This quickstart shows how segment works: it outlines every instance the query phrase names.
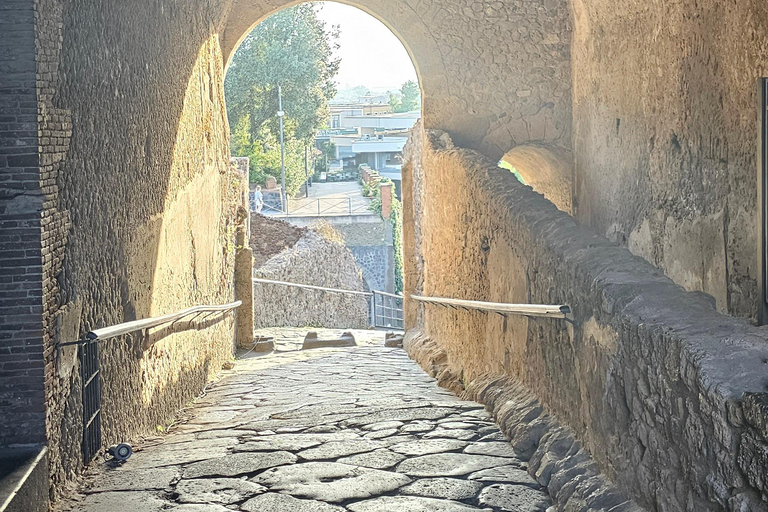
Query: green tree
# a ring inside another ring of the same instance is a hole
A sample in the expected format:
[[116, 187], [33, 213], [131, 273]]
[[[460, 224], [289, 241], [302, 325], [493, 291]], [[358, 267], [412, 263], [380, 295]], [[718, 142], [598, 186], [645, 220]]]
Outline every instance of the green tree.
[[406, 81], [401, 87], [400, 91], [389, 94], [389, 102], [393, 112], [398, 113], [410, 112], [419, 108], [421, 103], [421, 98], [419, 86], [415, 81]]
[[406, 81], [401, 88], [401, 112], [409, 112], [415, 110], [420, 106], [421, 100], [420, 90], [418, 84], [413, 81]]
[[[332, 56], [337, 46], [338, 27], [327, 27], [316, 15], [316, 6], [312, 3], [299, 5], [278, 12], [260, 23], [245, 39], [236, 52], [225, 79], [225, 88], [233, 154], [251, 157], [252, 178], [257, 182], [262, 181], [264, 176], [275, 173], [274, 164], [275, 144], [279, 139], [278, 100], [278, 85], [282, 86], [286, 147], [286, 186], [288, 193], [297, 190], [303, 180], [303, 147], [311, 144], [317, 130], [325, 126], [329, 117], [328, 102], [336, 93], [334, 78], [338, 71], [339, 61]], [[300, 155], [301, 173], [290, 169], [289, 160], [296, 160]], [[279, 175], [279, 143], [277, 145], [277, 175]]]

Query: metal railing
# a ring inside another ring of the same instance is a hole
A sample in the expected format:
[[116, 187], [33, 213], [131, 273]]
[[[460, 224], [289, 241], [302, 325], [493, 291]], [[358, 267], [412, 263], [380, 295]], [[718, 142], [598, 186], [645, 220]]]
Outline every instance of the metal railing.
[[410, 297], [415, 300], [423, 303], [446, 307], [450, 307], [454, 309], [472, 310], [495, 313], [505, 316], [510, 314], [534, 317], [539, 317], [560, 318], [567, 319], [567, 315], [571, 313], [571, 307], [564, 305], [515, 304], [505, 303], [499, 303], [465, 300], [435, 297], [430, 297], [411, 295]]
[[323, 292], [330, 293], [364, 296], [368, 300], [369, 312], [371, 324], [374, 328], [381, 328], [403, 330], [404, 326], [403, 300], [402, 296], [379, 291], [366, 292], [326, 287], [257, 278], [253, 278], [253, 282], [257, 284], [266, 284], [284, 286]]
[[404, 325], [403, 296], [377, 291], [373, 291], [373, 305], [372, 310], [373, 314], [372, 318], [374, 327], [404, 330]]
[[279, 285], [312, 290], [343, 294], [358, 295], [369, 297], [373, 295], [371, 292], [366, 292], [341, 289], [316, 286], [312, 285], [300, 284], [282, 281], [270, 280], [258, 278], [253, 278], [253, 283]]
[[315, 216], [338, 215], [350, 215], [361, 214], [370, 212], [370, 202], [364, 199], [355, 199], [349, 198], [320, 198], [312, 200], [307, 199], [295, 200], [289, 201], [287, 215], [292, 216]]
[[204, 305], [191, 307], [178, 312], [152, 318], [127, 322], [90, 331], [81, 341], [61, 343], [59, 347], [78, 345], [82, 386], [83, 418], [83, 427], [82, 450], [84, 463], [88, 464], [97, 454], [102, 446], [101, 423], [101, 392], [98, 342], [134, 332], [147, 330], [153, 328], [175, 323], [183, 319], [193, 322], [203, 315], [205, 320], [212, 315], [229, 313], [243, 304], [240, 300], [232, 303], [223, 305]]

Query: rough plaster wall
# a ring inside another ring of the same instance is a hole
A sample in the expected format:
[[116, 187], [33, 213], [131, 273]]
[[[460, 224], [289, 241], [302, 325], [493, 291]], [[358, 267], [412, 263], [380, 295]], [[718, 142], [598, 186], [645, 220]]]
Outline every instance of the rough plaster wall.
[[574, 90], [574, 144], [576, 171], [575, 197], [577, 218], [663, 269], [669, 277], [689, 290], [701, 290], [715, 297], [719, 311], [754, 318], [757, 310], [757, 207], [756, 202], [757, 78], [768, 74], [768, 6], [762, 1], [724, 2], [714, 0], [670, 2], [627, 2], [574, 0], [573, 70]]
[[[71, 118], [71, 136], [59, 153], [41, 148], [41, 157], [59, 165], [51, 211], [66, 212], [71, 220], [62, 270], [55, 275], [54, 295], [59, 327], [47, 340], [48, 366], [56, 369], [46, 382], [49, 395], [48, 428], [54, 486], [79, 470], [82, 429], [79, 380], [75, 351], [65, 351], [57, 361], [51, 341], [70, 341], [90, 329], [168, 312], [203, 303], [219, 304], [232, 301], [234, 206], [237, 199], [229, 172], [228, 135], [222, 87], [223, 62], [214, 23], [224, 15], [222, 2], [169, 2], [152, 0], [118, 3], [95, 0], [75, 0], [64, 3], [47, 0], [52, 6], [40, 7], [40, 14], [60, 30], [61, 38], [47, 41], [38, 48], [38, 59], [54, 54], [55, 62], [46, 76], [52, 87], [47, 106]], [[199, 392], [232, 353], [232, 319], [228, 318], [183, 334], [159, 332], [103, 342], [101, 365], [104, 444], [128, 440], [154, 431]]]
[[[370, 325], [368, 303], [366, 297], [330, 293], [269, 284], [254, 283], [254, 324], [255, 328], [289, 326], [300, 327], [307, 326], [333, 328], [366, 328]], [[357, 291], [367, 291], [355, 259], [349, 249], [340, 242], [327, 239], [311, 229], [306, 229], [301, 238], [254, 270], [254, 277], [272, 280]], [[284, 221], [271, 220], [273, 234], [282, 225], [286, 240], [291, 237], [296, 228]], [[253, 232], [252, 239], [258, 239], [259, 233]], [[252, 243], [252, 248], [259, 245]]]
[[[450, 133], [458, 145], [477, 149], [493, 159], [498, 159], [515, 145], [535, 141], [565, 148], [570, 148], [571, 111], [570, 17], [568, 3], [562, 0], [354, 0], [345, 2], [369, 12], [393, 29], [409, 51], [419, 74], [423, 97], [423, 116], [427, 127], [442, 129]], [[268, 0], [260, 2], [236, 0], [223, 33], [224, 56], [230, 56], [238, 43], [257, 22], [278, 9], [297, 2], [284, 0]]]
[[[506, 302], [526, 302], [571, 305], [574, 324], [553, 320], [485, 315], [407, 302], [408, 330], [422, 330], [446, 351], [449, 368], [467, 384], [488, 373], [506, 373], [523, 381], [560, 420], [573, 429], [604, 472], [643, 506], [658, 512], [766, 511], [768, 464], [768, 399], [765, 363], [768, 359], [768, 341], [762, 331], [739, 319], [718, 315], [704, 296], [685, 292], [648, 263], [582, 226], [503, 170], [473, 152], [454, 148], [448, 139], [430, 135], [438, 150], [423, 149], [419, 140], [409, 142], [406, 178], [417, 161], [423, 170], [419, 205], [405, 234], [418, 230], [422, 240], [419, 254], [406, 244], [407, 264], [422, 258], [421, 277], [409, 269], [406, 292], [414, 293], [413, 283], [423, 286], [423, 295]], [[452, 184], [458, 182], [472, 184], [457, 190]], [[450, 192], [453, 202], [438, 200]]]

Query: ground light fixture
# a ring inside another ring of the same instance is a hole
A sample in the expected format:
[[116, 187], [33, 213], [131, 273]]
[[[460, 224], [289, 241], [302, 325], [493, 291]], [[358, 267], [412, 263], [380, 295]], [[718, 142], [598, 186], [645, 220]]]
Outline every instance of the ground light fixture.
[[131, 445], [127, 443], [121, 443], [116, 445], [112, 446], [107, 449], [107, 454], [111, 456], [115, 460], [119, 462], [124, 462], [128, 460], [131, 456], [133, 452]]

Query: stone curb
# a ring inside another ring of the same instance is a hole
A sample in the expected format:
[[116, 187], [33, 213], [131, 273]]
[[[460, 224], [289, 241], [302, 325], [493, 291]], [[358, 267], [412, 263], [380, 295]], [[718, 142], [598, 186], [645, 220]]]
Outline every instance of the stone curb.
[[463, 399], [476, 401], [484, 405], [491, 412], [502, 431], [507, 435], [514, 450], [524, 458], [529, 458], [528, 471], [542, 486], [546, 487], [553, 501], [551, 512], [646, 512], [599, 472], [599, 468], [590, 455], [568, 428], [562, 426], [539, 402], [529, 390], [513, 377], [499, 374], [486, 374], [467, 384], [452, 372], [447, 363], [447, 357], [443, 349], [421, 331], [409, 331], [405, 337], [403, 348], [425, 371], [438, 380], [438, 384], [456, 393]]

